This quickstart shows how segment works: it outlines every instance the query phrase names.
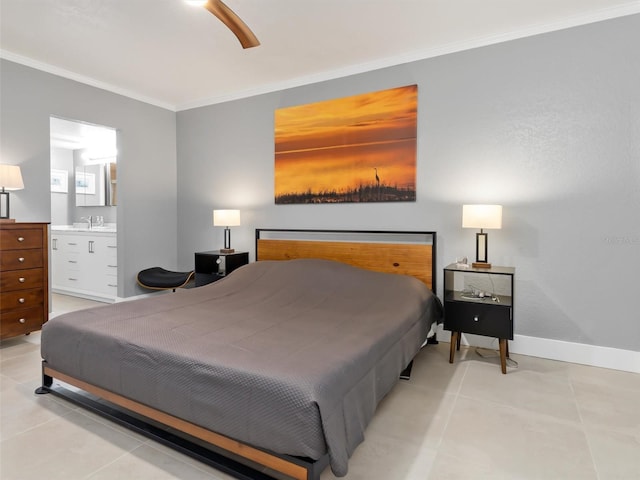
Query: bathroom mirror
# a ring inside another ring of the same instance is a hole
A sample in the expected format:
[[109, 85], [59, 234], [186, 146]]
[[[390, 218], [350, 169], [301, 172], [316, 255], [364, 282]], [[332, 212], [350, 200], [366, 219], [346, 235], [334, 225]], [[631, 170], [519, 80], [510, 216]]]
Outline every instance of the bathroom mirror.
[[88, 163], [80, 159], [76, 159], [75, 164], [74, 178], [76, 206], [115, 206], [117, 201], [117, 162]]

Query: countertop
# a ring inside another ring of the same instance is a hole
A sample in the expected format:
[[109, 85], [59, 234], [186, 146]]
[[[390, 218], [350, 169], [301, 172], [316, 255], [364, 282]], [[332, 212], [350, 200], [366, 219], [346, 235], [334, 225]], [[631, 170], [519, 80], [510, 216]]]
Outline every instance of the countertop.
[[101, 226], [97, 226], [93, 225], [90, 229], [88, 223], [75, 223], [71, 225], [51, 225], [51, 231], [64, 232], [92, 233], [117, 233], [116, 224], [105, 224]]

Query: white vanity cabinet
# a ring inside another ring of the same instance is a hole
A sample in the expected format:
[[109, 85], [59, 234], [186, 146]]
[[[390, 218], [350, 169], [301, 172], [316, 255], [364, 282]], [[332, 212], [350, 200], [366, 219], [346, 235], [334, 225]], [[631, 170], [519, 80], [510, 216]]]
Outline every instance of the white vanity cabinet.
[[58, 231], [52, 229], [51, 236], [52, 292], [71, 295], [102, 301], [114, 302], [117, 296], [117, 244], [116, 233], [88, 231], [84, 232]]

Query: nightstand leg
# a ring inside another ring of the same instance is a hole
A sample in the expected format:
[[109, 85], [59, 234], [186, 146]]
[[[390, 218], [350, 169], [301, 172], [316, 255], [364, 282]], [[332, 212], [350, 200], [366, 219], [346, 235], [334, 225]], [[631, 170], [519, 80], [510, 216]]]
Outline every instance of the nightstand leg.
[[459, 332], [455, 331], [453, 331], [451, 335], [450, 348], [450, 354], [449, 363], [453, 363], [454, 361], [455, 355], [456, 345], [459, 345]]
[[500, 355], [501, 369], [503, 374], [506, 374], [506, 359], [508, 355], [508, 344], [507, 339], [499, 339]]
[[461, 341], [461, 332], [456, 332], [457, 334], [456, 348], [459, 352], [460, 349]]

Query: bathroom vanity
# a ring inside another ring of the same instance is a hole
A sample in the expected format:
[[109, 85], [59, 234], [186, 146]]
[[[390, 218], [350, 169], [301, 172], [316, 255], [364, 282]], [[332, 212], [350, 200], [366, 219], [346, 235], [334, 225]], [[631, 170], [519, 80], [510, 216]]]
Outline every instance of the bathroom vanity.
[[52, 292], [76, 296], [104, 302], [114, 302], [117, 296], [117, 236], [115, 226], [105, 226], [92, 228], [76, 226], [51, 226]]

